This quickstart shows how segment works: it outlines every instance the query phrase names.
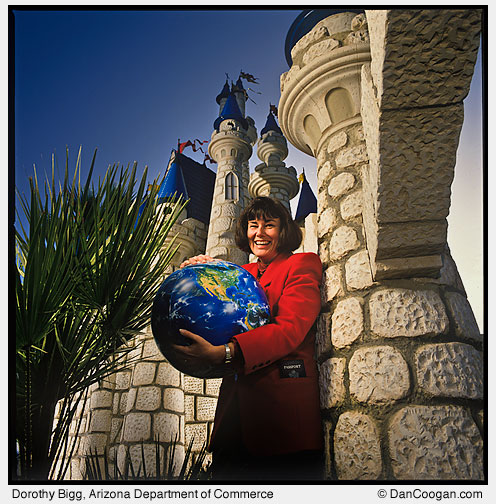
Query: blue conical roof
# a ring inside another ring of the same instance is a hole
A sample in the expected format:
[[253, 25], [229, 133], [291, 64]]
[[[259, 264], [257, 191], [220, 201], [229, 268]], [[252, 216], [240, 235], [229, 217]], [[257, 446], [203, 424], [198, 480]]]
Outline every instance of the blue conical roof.
[[187, 201], [188, 196], [181, 167], [175, 156], [175, 150], [172, 155], [174, 158], [170, 164], [165, 177], [158, 191], [158, 199], [160, 203], [175, 195], [177, 197], [181, 196]]
[[266, 123], [263, 129], [261, 130], [260, 135], [261, 136], [269, 131], [274, 131], [282, 135], [283, 135], [282, 131], [278, 125], [272, 112], [269, 112]]
[[303, 173], [303, 180], [298, 204], [295, 217], [295, 221], [300, 221], [304, 219], [311, 213], [317, 213], [317, 201], [315, 196]]
[[241, 78], [242, 77], [239, 77], [235, 85], [233, 85], [232, 90], [233, 92], [240, 91], [238, 92], [243, 92], [244, 90], [243, 84]]
[[227, 119], [232, 119], [236, 120], [241, 123], [241, 124], [246, 131], [248, 128], [248, 124], [246, 120], [243, 116], [240, 110], [236, 99], [232, 91], [229, 95], [220, 115], [214, 122], [214, 128], [218, 131], [221, 122]]
[[220, 105], [220, 101], [224, 98], [227, 98], [230, 92], [230, 88], [229, 87], [227, 79], [226, 81], [223, 88], [221, 92], [216, 98], [216, 102]]

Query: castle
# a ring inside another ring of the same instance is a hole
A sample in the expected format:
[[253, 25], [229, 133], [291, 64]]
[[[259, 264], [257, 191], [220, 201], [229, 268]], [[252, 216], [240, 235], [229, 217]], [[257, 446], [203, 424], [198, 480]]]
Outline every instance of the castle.
[[[345, 480], [480, 480], [484, 478], [483, 415], [484, 386], [483, 341], [446, 242], [448, 212], [458, 139], [463, 120], [463, 99], [467, 96], [479, 43], [483, 12], [477, 9], [397, 9], [364, 11], [304, 11], [292, 24], [286, 42], [286, 57], [291, 69], [281, 76], [278, 124], [271, 112], [259, 135], [245, 108], [246, 97], [241, 80], [231, 86], [227, 82], [216, 99], [220, 107], [207, 152], [217, 163], [217, 173], [174, 150], [160, 194], [165, 200], [176, 191], [191, 200], [170, 234], [177, 234], [180, 246], [171, 269], [198, 252], [240, 263], [250, 260], [235, 247], [231, 226], [250, 197], [267, 194], [287, 204], [300, 190], [294, 167], [286, 167], [287, 142], [316, 158], [318, 187], [316, 199], [307, 186], [302, 193], [296, 216], [305, 233], [301, 250], [318, 252], [323, 264], [322, 309], [317, 324], [317, 356], [326, 457], [326, 478]], [[143, 446], [148, 468], [155, 465], [155, 439], [160, 438], [162, 454], [174, 436], [180, 441], [176, 456], [179, 463], [190, 440], [197, 452], [210, 435], [221, 380], [192, 378], [177, 371], [159, 353], [149, 329], [128, 356], [138, 361], [91, 388], [90, 401], [77, 414], [82, 426], [67, 478], [80, 479], [84, 470], [84, 459], [89, 450], [109, 453], [109, 460], [123, 470], [128, 455], [133, 461], [141, 460]], [[260, 161], [250, 176], [249, 162], [255, 143]]]

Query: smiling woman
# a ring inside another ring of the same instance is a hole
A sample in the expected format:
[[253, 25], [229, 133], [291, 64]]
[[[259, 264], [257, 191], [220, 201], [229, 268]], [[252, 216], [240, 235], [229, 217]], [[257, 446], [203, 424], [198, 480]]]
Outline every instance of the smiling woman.
[[[199, 335], [186, 331], [180, 332], [192, 342], [190, 346], [174, 346], [177, 353], [190, 362], [195, 361], [198, 366], [223, 364], [236, 373], [223, 377], [209, 449], [213, 452], [213, 475], [215, 479], [257, 480], [321, 479], [322, 440], [317, 371], [314, 357], [315, 333], [313, 326], [320, 310], [320, 284], [322, 273], [322, 265], [318, 256], [312, 253], [292, 253], [300, 244], [302, 237], [300, 229], [282, 203], [266, 197], [254, 199], [241, 215], [236, 224], [236, 244], [242, 251], [254, 253], [258, 262], [248, 264], [243, 267], [258, 279], [267, 296], [271, 311], [271, 323], [234, 336], [225, 346], [210, 344]], [[195, 256], [181, 266], [211, 261], [210, 256]], [[304, 312], [299, 308], [305, 303]]]

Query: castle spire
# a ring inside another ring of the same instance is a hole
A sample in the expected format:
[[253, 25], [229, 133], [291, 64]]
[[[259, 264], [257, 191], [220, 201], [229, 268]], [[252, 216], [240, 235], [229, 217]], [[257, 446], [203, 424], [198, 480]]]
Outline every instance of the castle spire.
[[209, 156], [218, 163], [214, 193], [211, 210], [206, 251], [207, 255], [241, 264], [247, 262], [247, 255], [236, 247], [234, 236], [234, 226], [244, 207], [247, 196], [247, 163], [252, 153], [252, 137], [257, 135], [251, 120], [247, 121], [239, 106], [235, 94], [239, 89], [230, 91], [219, 116], [214, 123], [214, 128], [208, 150]]

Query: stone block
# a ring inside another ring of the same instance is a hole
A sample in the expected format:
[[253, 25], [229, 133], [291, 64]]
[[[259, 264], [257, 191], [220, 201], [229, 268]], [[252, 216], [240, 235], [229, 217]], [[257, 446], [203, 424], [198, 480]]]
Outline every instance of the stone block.
[[345, 197], [340, 204], [340, 210], [341, 216], [344, 220], [348, 220], [360, 216], [362, 213], [362, 191], [357, 191]]
[[111, 408], [112, 404], [113, 395], [111, 391], [105, 390], [97, 390], [92, 393], [90, 401], [91, 409], [106, 408]]
[[155, 413], [153, 417], [153, 433], [154, 439], [158, 439], [163, 442], [171, 442], [177, 436], [178, 440], [181, 441], [180, 424], [180, 417], [176, 414], [164, 412]]
[[149, 440], [151, 431], [151, 415], [148, 413], [130, 413], [126, 415], [124, 423], [123, 440], [126, 442], [137, 442]]
[[360, 243], [356, 232], [353, 228], [346, 226], [341, 226], [334, 231], [330, 240], [329, 247], [329, 256], [331, 260], [337, 260], [345, 256], [349, 252], [359, 247]]
[[329, 207], [320, 214], [318, 218], [318, 237], [321, 238], [326, 234], [334, 229], [337, 223], [337, 214], [335, 208]]
[[198, 396], [196, 399], [196, 409], [197, 419], [200, 421], [213, 421], [217, 404], [217, 398]]
[[331, 351], [331, 318], [329, 313], [321, 313], [317, 321], [316, 341], [317, 353], [318, 356]]
[[356, 146], [345, 149], [340, 151], [335, 160], [337, 168], [345, 168], [359, 164], [368, 162], [368, 158], [366, 146], [365, 144], [361, 144]]
[[139, 362], [135, 365], [132, 382], [133, 386], [137, 386], [148, 385], [154, 382], [156, 368], [156, 364], [152, 362]]
[[322, 164], [318, 164], [318, 174], [317, 179], [319, 192], [324, 185], [327, 189], [328, 182], [330, 179], [332, 172], [333, 174], [334, 168], [330, 161], [326, 161]]
[[94, 454], [103, 455], [106, 449], [108, 440], [108, 434], [95, 434], [91, 433], [83, 436], [80, 448], [80, 453], [83, 455]]
[[186, 424], [185, 429], [185, 438], [186, 446], [189, 446], [190, 442], [192, 442], [192, 448], [195, 452], [201, 450], [204, 444], [207, 440], [207, 423], [198, 423], [194, 424]]
[[329, 138], [327, 146], [327, 152], [332, 153], [343, 147], [347, 144], [348, 140], [348, 136], [346, 132], [341, 130], [337, 133]]
[[340, 480], [375, 480], [381, 475], [382, 469], [381, 446], [378, 427], [373, 419], [369, 415], [354, 411], [349, 411], [344, 413], [339, 417], [334, 434], [334, 453], [337, 475]]
[[159, 363], [158, 370], [156, 380], [157, 385], [175, 386], [176, 387], [180, 386], [180, 372], [167, 362]]
[[483, 399], [483, 364], [480, 352], [470, 345], [462, 343], [442, 343], [425, 345], [417, 349], [415, 356], [417, 380], [420, 388], [432, 396], [455, 397], [470, 399]]
[[185, 410], [185, 398], [184, 391], [180, 389], [174, 388], [166, 388], [163, 392], [163, 403], [165, 409], [174, 411], [182, 414]]
[[194, 377], [185, 374], [184, 379], [184, 389], [185, 393], [196, 394], [204, 394], [204, 380], [200, 378]]
[[111, 422], [112, 414], [110, 410], [95, 410], [91, 412], [90, 428], [90, 432], [109, 432], [111, 427]]
[[346, 284], [349, 291], [365, 289], [373, 285], [373, 281], [367, 249], [362, 251], [352, 255], [347, 261], [345, 265], [345, 270]]
[[147, 386], [138, 388], [137, 392], [137, 396], [135, 406], [136, 410], [149, 411], [153, 411], [158, 409], [161, 405], [161, 388], [156, 386]]
[[116, 390], [124, 390], [129, 388], [131, 383], [131, 371], [121, 371], [116, 373], [116, 381], [115, 386]]
[[119, 410], [119, 414], [124, 415], [127, 411], [127, 406], [128, 402], [127, 400], [128, 392], [124, 392], [120, 395]]
[[483, 444], [479, 430], [469, 413], [461, 406], [447, 405], [443, 406], [408, 406], [400, 410], [392, 417], [389, 428], [389, 448], [393, 472], [396, 479], [419, 480], [479, 480], [484, 477], [483, 466]]
[[346, 396], [346, 389], [344, 379], [346, 364], [346, 358], [329, 358], [320, 365], [319, 372], [320, 406], [324, 409], [336, 407], [344, 401]]
[[482, 341], [482, 336], [480, 332], [474, 315], [470, 305], [466, 297], [456, 292], [446, 292], [446, 302], [454, 321], [456, 335], [461, 338], [477, 341]]
[[341, 270], [339, 265], [333, 265], [326, 269], [324, 273], [323, 283], [322, 290], [322, 294], [323, 302], [331, 302], [334, 298], [338, 296], [342, 296], [344, 293], [342, 282], [342, 275]]
[[121, 418], [117, 418], [113, 417], [111, 421], [110, 439], [110, 443], [117, 443], [121, 438], [122, 433], [123, 419]]
[[133, 409], [134, 407], [137, 395], [137, 388], [131, 388], [127, 393], [123, 393], [121, 398], [125, 399], [124, 410], [125, 413], [127, 413]]
[[142, 359], [147, 360], [160, 361], [164, 360], [164, 358], [157, 346], [154, 339], [150, 339], [145, 341], [143, 351]]
[[[154, 443], [152, 444], [142, 444], [131, 446], [129, 448], [129, 458], [135, 472], [138, 474], [138, 470], [141, 477], [152, 479], [156, 477], [159, 473], [164, 460], [164, 456], [165, 452], [164, 447]], [[159, 462], [159, 466], [157, 469], [157, 449], [158, 447]], [[143, 473], [146, 469], [146, 474]]]
[[444, 334], [448, 328], [448, 320], [443, 302], [436, 291], [428, 290], [412, 290], [411, 289], [383, 289], [373, 292], [370, 297], [369, 304], [371, 331], [377, 336], [386, 338], [428, 336]]
[[344, 172], [339, 174], [332, 178], [328, 187], [328, 193], [332, 198], [337, 199], [354, 187], [355, 181], [355, 176], [348, 172]]
[[195, 420], [195, 396], [191, 395], [185, 395], [184, 397], [185, 419], [187, 422], [191, 422]]
[[206, 395], [217, 396], [218, 396], [220, 389], [221, 384], [222, 382], [222, 378], [216, 378], [214, 379], [207, 379], [205, 382], [205, 391]]
[[400, 351], [393, 347], [387, 346], [375, 346], [371, 347], [363, 347], [357, 350], [350, 359], [349, 368], [350, 393], [358, 402], [379, 404], [392, 402], [401, 399], [408, 394], [410, 383], [408, 366]]
[[360, 337], [364, 329], [363, 306], [363, 299], [354, 297], [342, 300], [338, 303], [332, 315], [331, 334], [332, 345], [337, 348], [343, 348], [350, 345]]

